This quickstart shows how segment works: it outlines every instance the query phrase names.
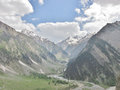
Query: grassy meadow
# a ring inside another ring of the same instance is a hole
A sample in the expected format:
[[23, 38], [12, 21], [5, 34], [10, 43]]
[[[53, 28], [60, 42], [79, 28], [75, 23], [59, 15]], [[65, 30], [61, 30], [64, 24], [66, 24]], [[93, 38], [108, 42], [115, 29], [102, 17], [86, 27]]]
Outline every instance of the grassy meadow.
[[41, 76], [42, 75], [36, 76], [33, 75], [29, 76], [12, 76], [0, 75], [0, 90], [69, 90], [69, 88], [74, 88], [77, 86], [71, 83], [69, 83], [65, 81], [59, 80], [53, 78], [49, 78], [43, 75]]

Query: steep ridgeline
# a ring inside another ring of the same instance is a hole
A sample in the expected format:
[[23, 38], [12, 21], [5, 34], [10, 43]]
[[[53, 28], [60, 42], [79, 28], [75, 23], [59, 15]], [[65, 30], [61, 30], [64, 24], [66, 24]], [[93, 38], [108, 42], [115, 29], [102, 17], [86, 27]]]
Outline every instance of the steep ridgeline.
[[58, 60], [67, 61], [68, 60], [68, 56], [67, 52], [66, 52], [61, 48], [54, 43], [45, 38], [40, 37], [38, 34], [32, 31], [24, 30], [22, 30], [22, 33], [26, 34], [28, 36], [32, 37], [36, 42], [44, 47], [50, 52], [54, 55], [55, 55]]
[[81, 53], [79, 54], [77, 58], [69, 63], [67, 68], [65, 72], [65, 76], [68, 78], [72, 79], [83, 80], [91, 81], [96, 83], [100, 83], [101, 82], [105, 84], [111, 85], [115, 83], [116, 76], [117, 77], [120, 73], [120, 22], [116, 22], [112, 24], [108, 24], [99, 31], [96, 35], [92, 36], [88, 42], [88, 43]]
[[46, 73], [50, 73], [58, 69], [60, 65], [60, 68], [61, 66], [61, 64], [59, 64], [57, 60], [54, 55], [50, 53], [50, 52], [35, 41], [34, 39], [27, 36], [26, 35], [15, 31], [16, 30], [7, 25], [1, 22], [0, 23], [0, 72], [8, 73], [19, 74], [29, 74], [31, 72]]
[[69, 37], [66, 39], [58, 43], [59, 48], [60, 47], [67, 52], [70, 56], [70, 58], [73, 58], [77, 56], [83, 49], [87, 44], [88, 41], [93, 34], [89, 34], [81, 36], [77, 35], [73, 37]]

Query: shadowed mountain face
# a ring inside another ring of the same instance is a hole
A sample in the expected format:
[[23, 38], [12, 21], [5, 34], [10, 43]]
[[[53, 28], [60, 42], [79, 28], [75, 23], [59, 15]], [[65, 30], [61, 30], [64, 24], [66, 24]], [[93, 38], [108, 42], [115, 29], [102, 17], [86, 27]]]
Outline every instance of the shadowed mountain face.
[[99, 31], [96, 35], [92, 36], [88, 42], [88, 43], [81, 53], [79, 54], [77, 58], [69, 63], [67, 68], [65, 74], [66, 77], [71, 79], [84, 80], [91, 81], [97, 83], [103, 82], [104, 83], [109, 85], [113, 85], [115, 82], [116, 78], [120, 73], [120, 22], [116, 22], [112, 24], [108, 24]]
[[29, 74], [31, 72], [48, 73], [55, 72], [61, 65], [57, 60], [55, 56], [46, 49], [36, 42], [33, 38], [29, 37], [24, 34], [16, 32], [14, 29], [5, 24], [1, 22], [0, 23], [0, 71], [3, 72], [7, 73], [22, 74]]

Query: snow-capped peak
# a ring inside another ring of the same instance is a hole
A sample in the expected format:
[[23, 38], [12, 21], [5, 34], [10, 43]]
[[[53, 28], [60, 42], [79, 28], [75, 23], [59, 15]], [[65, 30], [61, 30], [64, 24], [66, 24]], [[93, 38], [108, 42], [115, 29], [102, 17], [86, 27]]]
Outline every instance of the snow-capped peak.
[[78, 41], [78, 39], [73, 37], [70, 37], [65, 41], [69, 44], [76, 44]]
[[66, 40], [67, 43], [70, 44], [77, 44], [79, 41], [80, 40], [85, 37], [87, 36], [85, 35], [77, 35], [73, 37], [68, 37]]
[[36, 32], [34, 31], [32, 31], [24, 29], [25, 30], [23, 30], [20, 32], [26, 35], [31, 37], [35, 37], [36, 39], [36, 37], [40, 39], [42, 42], [45, 41], [50, 41], [46, 38], [44, 38], [40, 36], [39, 35], [36, 30]]
[[39, 36], [33, 31], [25, 30], [25, 29], [20, 32], [23, 33], [28, 36]]

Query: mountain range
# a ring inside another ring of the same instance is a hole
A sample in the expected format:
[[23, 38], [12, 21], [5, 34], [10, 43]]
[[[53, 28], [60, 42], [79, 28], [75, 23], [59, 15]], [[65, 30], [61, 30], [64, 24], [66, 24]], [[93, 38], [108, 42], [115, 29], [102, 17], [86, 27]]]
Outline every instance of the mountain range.
[[84, 48], [75, 59], [70, 61], [66, 70], [64, 74], [65, 76], [66, 77], [70, 79], [80, 80], [84, 80], [89, 81], [96, 83], [103, 83], [108, 85], [112, 85], [115, 84], [115, 81], [118, 76], [119, 76], [120, 72], [120, 22], [116, 21], [118, 22], [113, 23], [109, 23], [102, 28], [98, 33], [94, 35], [89, 39], [87, 44]]
[[[68, 38], [56, 44], [45, 38], [42, 38], [39, 34], [32, 31], [24, 30], [20, 32], [18, 32], [13, 28], [0, 21], [0, 73], [14, 74], [19, 75], [23, 75], [23, 74], [27, 75], [33, 72], [35, 72], [45, 74], [54, 74], [61, 73], [66, 68], [65, 72], [64, 73], [64, 77], [69, 79], [78, 80], [88, 81], [96, 83], [101, 83], [109, 85], [115, 85], [116, 79], [119, 76], [120, 72], [120, 22], [110, 23], [109, 23], [102, 28], [98, 33], [94, 34], [88, 34], [81, 36], [68, 37]], [[66, 64], [67, 62], [70, 62], [66, 65]]]
[[69, 54], [69, 58], [72, 58], [70, 59], [77, 57], [77, 56], [87, 44], [88, 41], [93, 34], [87, 34], [85, 35], [77, 35], [72, 37], [68, 37], [68, 38], [58, 43], [57, 45], [67, 52]]
[[63, 61], [67, 61], [68, 59], [68, 53], [64, 51], [61, 47], [57, 46], [58, 45], [53, 42], [45, 38], [41, 38], [43, 37], [39, 36], [39, 33], [27, 30], [22, 30], [21, 33], [23, 33], [28, 36], [33, 38], [36, 42], [45, 48], [55, 56], [58, 60]]
[[22, 33], [18, 32], [14, 29], [11, 27], [7, 25], [2, 22], [0, 22], [0, 72], [4, 73], [21, 74], [28, 74], [32, 72], [45, 73], [43, 74], [50, 73], [58, 72], [58, 69], [62, 67], [64, 66], [58, 61], [54, 55], [41, 45], [41, 43], [37, 43], [39, 42], [33, 38]]

